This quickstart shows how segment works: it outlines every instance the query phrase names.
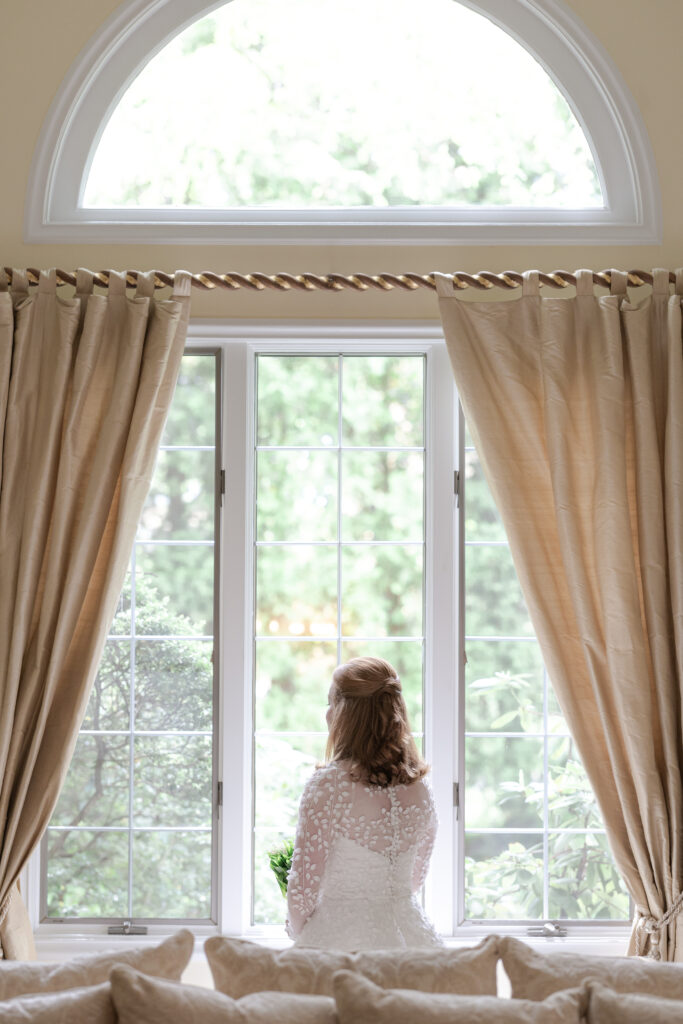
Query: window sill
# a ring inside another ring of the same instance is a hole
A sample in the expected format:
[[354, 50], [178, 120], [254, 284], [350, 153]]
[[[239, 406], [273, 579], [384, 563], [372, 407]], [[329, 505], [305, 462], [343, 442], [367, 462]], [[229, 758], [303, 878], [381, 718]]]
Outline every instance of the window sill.
[[[526, 935], [524, 927], [485, 926], [463, 926], [452, 936], [443, 937], [447, 948], [462, 948], [474, 945], [490, 934], [511, 935], [525, 942], [536, 951], [547, 953], [555, 951], [571, 952], [600, 956], [625, 956], [630, 934], [630, 926], [578, 925], [573, 927], [571, 934], [565, 937], [533, 937]], [[161, 925], [151, 926], [148, 935], [109, 935], [101, 930], [78, 930], [72, 926], [40, 926], [34, 934], [38, 961], [62, 961], [83, 953], [92, 954], [107, 950], [156, 945], [183, 926], [179, 924], [170, 926]], [[271, 934], [248, 932], [233, 937], [279, 949], [289, 948], [292, 943], [283, 932], [274, 929]], [[216, 927], [200, 926], [189, 929], [195, 934], [195, 949], [193, 957], [203, 957], [203, 945], [206, 938], [220, 933]]]

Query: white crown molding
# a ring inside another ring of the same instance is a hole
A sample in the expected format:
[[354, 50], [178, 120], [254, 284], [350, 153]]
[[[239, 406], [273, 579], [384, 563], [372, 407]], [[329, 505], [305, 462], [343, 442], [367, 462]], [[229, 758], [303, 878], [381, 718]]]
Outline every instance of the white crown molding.
[[376, 209], [292, 210], [84, 209], [81, 204], [86, 178], [102, 131], [112, 110], [145, 63], [186, 25], [223, 4], [225, 0], [125, 0], [89, 42], [70, 69], [51, 105], [36, 147], [27, 186], [25, 214], [25, 241], [52, 242], [195, 244], [372, 244], [376, 245], [625, 244], [659, 244], [662, 236], [661, 199], [654, 157], [640, 113], [620, 73], [605, 50], [561, 0], [458, 0], [474, 11], [492, 21], [523, 45], [545, 68], [572, 107], [592, 150], [606, 202], [605, 208], [576, 210], [454, 207], [423, 207]]

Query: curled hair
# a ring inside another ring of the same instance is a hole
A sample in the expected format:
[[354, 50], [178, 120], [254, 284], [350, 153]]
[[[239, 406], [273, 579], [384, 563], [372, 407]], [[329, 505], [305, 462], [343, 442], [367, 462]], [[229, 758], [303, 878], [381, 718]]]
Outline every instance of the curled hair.
[[331, 703], [332, 711], [325, 760], [349, 762], [349, 772], [352, 778], [382, 787], [398, 784], [407, 784], [423, 777], [429, 770], [419, 753], [411, 733], [400, 681], [395, 669], [385, 660], [372, 657], [360, 657], [338, 666], [332, 676]]

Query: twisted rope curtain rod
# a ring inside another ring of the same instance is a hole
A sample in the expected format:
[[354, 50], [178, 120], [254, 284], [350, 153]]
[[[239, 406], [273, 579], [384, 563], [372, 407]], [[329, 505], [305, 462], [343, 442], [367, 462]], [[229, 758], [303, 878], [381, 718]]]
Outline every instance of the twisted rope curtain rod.
[[[375, 290], [384, 291], [399, 290], [412, 291], [422, 288], [437, 290], [432, 273], [422, 275], [414, 273], [369, 275], [362, 273], [347, 275], [335, 274], [319, 275], [311, 273], [298, 274], [280, 273], [272, 275], [261, 273], [242, 274], [233, 272], [223, 274], [207, 271], [191, 275], [191, 286], [205, 291], [220, 288], [228, 290], [249, 289], [256, 291], [272, 290], [279, 291], [312, 291], [316, 290], [339, 291], [346, 289], [361, 291]], [[497, 288], [511, 291], [522, 286], [523, 275], [516, 271], [506, 271], [499, 274], [483, 271], [473, 274], [460, 271], [449, 275], [457, 289], [475, 288], [481, 290]], [[562, 289], [576, 284], [575, 273], [559, 270], [549, 273], [539, 273], [540, 285]], [[628, 286], [653, 285], [653, 272], [641, 270], [627, 271]], [[173, 275], [156, 270], [154, 285], [157, 289], [173, 286]], [[76, 286], [76, 273], [56, 269], [57, 284]], [[594, 285], [610, 288], [612, 270], [593, 272]], [[110, 270], [93, 272], [94, 283], [102, 287], [108, 287]], [[38, 284], [40, 271], [34, 268], [25, 270], [30, 285]], [[138, 271], [126, 271], [126, 284], [132, 288], [137, 285]], [[676, 273], [669, 271], [669, 282], [676, 284]], [[11, 285], [12, 268], [4, 268]]]

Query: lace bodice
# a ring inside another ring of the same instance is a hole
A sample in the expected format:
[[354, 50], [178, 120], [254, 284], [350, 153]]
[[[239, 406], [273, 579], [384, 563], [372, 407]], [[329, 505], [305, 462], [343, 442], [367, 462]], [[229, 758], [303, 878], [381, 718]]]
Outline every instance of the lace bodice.
[[[424, 781], [383, 788], [353, 781], [342, 764], [336, 763], [317, 770], [306, 784], [301, 800], [294, 851], [288, 885], [288, 935], [297, 939], [318, 909], [316, 931], [320, 932], [323, 917], [328, 916], [334, 933], [329, 942], [313, 943], [336, 945], [344, 934], [343, 918], [357, 922], [361, 914], [367, 925], [364, 935], [369, 946], [374, 940], [386, 946], [393, 935], [387, 918], [391, 917], [391, 927], [397, 932], [396, 907], [414, 917], [419, 912], [413, 896], [424, 883], [436, 834], [437, 822], [431, 790]], [[439, 941], [420, 911], [418, 920], [410, 922], [412, 930], [426, 928], [430, 945]], [[424, 944], [417, 933], [411, 943], [402, 938], [390, 944]], [[373, 912], [383, 920], [372, 923]]]

